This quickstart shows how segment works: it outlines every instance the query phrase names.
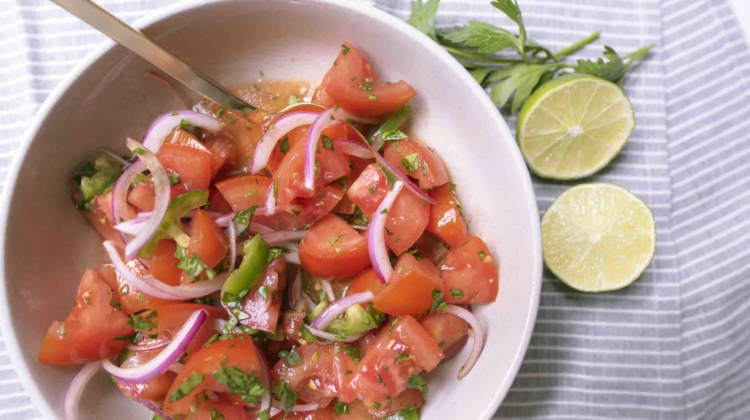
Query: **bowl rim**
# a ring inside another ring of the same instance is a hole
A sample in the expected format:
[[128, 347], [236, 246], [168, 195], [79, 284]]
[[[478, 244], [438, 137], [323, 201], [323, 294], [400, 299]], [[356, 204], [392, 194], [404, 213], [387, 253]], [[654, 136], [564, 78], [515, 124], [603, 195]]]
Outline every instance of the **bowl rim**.
[[[55, 419], [56, 413], [40, 392], [36, 383], [30, 375], [28, 366], [23, 357], [17, 334], [12, 322], [5, 275], [8, 219], [11, 207], [11, 199], [14, 195], [20, 170], [34, 141], [52, 108], [58, 103], [87, 68], [119, 45], [107, 37], [101, 45], [86, 55], [56, 86], [36, 113], [19, 147], [10, 169], [2, 195], [3, 199], [0, 210], [0, 329], [13, 367], [25, 391], [29, 396], [34, 407], [46, 418]], [[542, 252], [541, 231], [538, 209], [530, 174], [518, 147], [511, 147], [512, 158], [526, 176], [522, 180], [526, 204], [534, 213], [530, 217], [533, 254], [531, 258], [533, 265], [532, 288], [531, 304], [527, 313], [522, 337], [509, 369], [500, 387], [496, 390], [490, 402], [481, 415], [481, 420], [488, 420], [494, 415], [507, 394], [519, 370], [529, 345], [537, 316], [542, 282]], [[486, 93], [451, 55], [428, 37], [412, 26], [379, 8], [347, 0], [313, 0], [312, 3], [332, 6], [350, 11], [398, 28], [413, 42], [437, 55], [469, 88], [469, 92], [480, 101], [502, 133], [503, 139], [514, 139], [509, 127]], [[193, 0], [167, 6], [136, 20], [131, 26], [141, 30], [169, 18], [178, 13], [202, 6], [214, 4], [217, 0]], [[299, 0], [285, 0], [291, 2]]]

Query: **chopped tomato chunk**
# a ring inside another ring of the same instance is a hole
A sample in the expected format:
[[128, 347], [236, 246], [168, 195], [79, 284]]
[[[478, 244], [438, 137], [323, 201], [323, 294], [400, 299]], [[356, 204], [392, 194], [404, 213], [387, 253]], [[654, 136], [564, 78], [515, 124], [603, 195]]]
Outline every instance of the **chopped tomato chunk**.
[[180, 283], [180, 278], [183, 271], [176, 266], [180, 260], [175, 256], [176, 250], [176, 242], [171, 239], [161, 239], [157, 245], [154, 256], [150, 264], [150, 271], [153, 276], [164, 283], [177, 287]]
[[347, 296], [368, 291], [372, 292], [376, 296], [382, 291], [385, 286], [380, 280], [374, 269], [371, 268], [357, 276], [348, 287], [346, 292]]
[[272, 183], [271, 178], [260, 176], [238, 176], [217, 182], [215, 185], [234, 211], [241, 211], [249, 208], [254, 205], [263, 206], [266, 200], [268, 189]]
[[430, 334], [438, 344], [439, 347], [447, 354], [451, 353], [455, 347], [460, 347], [468, 333], [468, 323], [461, 318], [450, 313], [442, 312], [436, 312], [420, 318], [419, 322]]
[[248, 317], [240, 320], [241, 323], [255, 329], [272, 333], [276, 331], [283, 296], [286, 283], [286, 260], [283, 254], [278, 257], [269, 263], [262, 277], [253, 286], [244, 298], [241, 309]]
[[216, 420], [220, 419], [227, 420], [249, 420], [250, 418], [245, 410], [244, 405], [226, 400], [211, 401], [207, 399], [194, 412], [190, 413], [188, 420]]
[[419, 185], [422, 189], [430, 189], [448, 183], [449, 179], [447, 171], [441, 160], [436, 153], [429, 149], [419, 141], [415, 140], [404, 140], [400, 141], [388, 141], [384, 148], [384, 157], [390, 164], [401, 172], [418, 181]]
[[433, 300], [433, 292], [437, 290], [442, 293], [446, 290], [438, 271], [428, 259], [417, 260], [412, 254], [403, 254], [399, 259], [389, 280], [383, 289], [376, 297], [373, 306], [377, 309], [390, 315], [397, 316], [406, 315], [419, 316], [431, 308]]
[[430, 219], [427, 228], [428, 231], [444, 241], [451, 247], [457, 246], [467, 238], [467, 226], [463, 219], [458, 202], [449, 185], [443, 185], [430, 191], [430, 196], [440, 204], [430, 206]]
[[307, 232], [300, 246], [300, 259], [303, 267], [309, 272], [316, 276], [323, 278], [344, 278], [353, 276], [370, 266], [370, 262], [366, 238], [337, 216], [331, 214], [316, 222]]
[[188, 249], [188, 255], [194, 255], [210, 268], [217, 266], [226, 257], [229, 245], [227, 236], [223, 231], [209, 215], [201, 209], [197, 209], [191, 222], [190, 231], [190, 243]]
[[496, 262], [486, 244], [478, 237], [472, 236], [446, 254], [444, 263], [439, 267], [447, 292], [445, 298], [446, 303], [459, 304], [467, 304], [490, 303], [495, 301], [499, 287], [499, 280]]

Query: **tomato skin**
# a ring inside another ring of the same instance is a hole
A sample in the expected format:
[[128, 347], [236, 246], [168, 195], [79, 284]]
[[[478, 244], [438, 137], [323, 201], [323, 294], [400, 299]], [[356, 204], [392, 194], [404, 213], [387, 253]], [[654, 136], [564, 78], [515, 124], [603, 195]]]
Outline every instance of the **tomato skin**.
[[[97, 269], [103, 278], [110, 278], [115, 279], [117, 286], [117, 292], [123, 313], [129, 315], [147, 309], [152, 309], [166, 305], [174, 304], [176, 301], [165, 300], [143, 294], [139, 290], [132, 286], [118, 273], [109, 264]], [[139, 276], [147, 275], [148, 271], [145, 266], [136, 259], [126, 262], [126, 266], [134, 273]]]
[[[211, 153], [213, 155], [212, 162], [212, 170], [214, 178], [221, 168], [231, 166], [235, 160], [238, 152], [234, 143], [231, 138], [221, 134], [210, 134], [204, 139], [205, 146]], [[218, 161], [221, 163], [217, 165]]]
[[458, 316], [449, 313], [441, 312], [436, 312], [419, 318], [419, 322], [438, 344], [445, 354], [451, 353], [454, 347], [462, 343], [465, 337], [467, 337], [469, 328], [468, 323]]
[[368, 291], [372, 292], [376, 296], [384, 289], [385, 285], [381, 282], [374, 269], [370, 268], [360, 274], [352, 281], [347, 289], [346, 294], [347, 296]]
[[[120, 232], [113, 228], [114, 222], [114, 218], [112, 212], [112, 192], [95, 197], [90, 203], [88, 211], [80, 211], [80, 213], [89, 224], [99, 235], [104, 240], [112, 240], [118, 248], [123, 249], [125, 245]], [[131, 218], [135, 217], [136, 213], [136, 209], [132, 205], [128, 205], [128, 212]]]
[[284, 334], [286, 340], [295, 344], [299, 344], [303, 339], [301, 328], [303, 328], [306, 313], [302, 312], [289, 312], [284, 315], [282, 323], [282, 331]]
[[[188, 414], [191, 406], [197, 395], [209, 390], [220, 393], [229, 393], [227, 386], [219, 383], [213, 374], [224, 366], [236, 368], [241, 370], [250, 376], [260, 379], [260, 370], [261, 356], [251, 337], [244, 335], [239, 335], [232, 339], [216, 341], [204, 347], [200, 347], [195, 353], [188, 357], [183, 368], [173, 383], [164, 401], [164, 410], [166, 415]], [[185, 380], [195, 372], [200, 372], [204, 379], [191, 392], [179, 400], [171, 402], [170, 397]]]
[[230, 205], [221, 193], [215, 186], [211, 186], [209, 190], [209, 203], [207, 211], [222, 214], [226, 214], [234, 211]]
[[[131, 384], [138, 392], [140, 396], [148, 400], [161, 402], [165, 397], [172, 383], [177, 375], [173, 371], [168, 371], [155, 378], [144, 383], [135, 383]], [[138, 352], [127, 359], [120, 365], [124, 368], [132, 368], [140, 366], [146, 363], [158, 355], [162, 351], [160, 349], [150, 351]], [[118, 382], [118, 386], [124, 393], [132, 398], [128, 390], [121, 388]]]
[[350, 414], [344, 414], [337, 419], [342, 420], [362, 420], [385, 419], [397, 414], [401, 410], [411, 407], [421, 407], [424, 403], [424, 398], [421, 391], [414, 389], [406, 389], [397, 396], [391, 399], [387, 404], [383, 405], [378, 409], [372, 408], [368, 410], [365, 404], [360, 401], [355, 401], [349, 404]]
[[297, 216], [304, 225], [310, 224], [329, 214], [340, 201], [344, 195], [342, 186], [337, 184], [330, 184], [325, 187], [324, 191], [321, 195], [311, 198], [299, 198], [297, 204], [292, 204], [284, 206], [283, 210], [293, 213], [292, 210], [298, 212]]
[[387, 215], [385, 226], [386, 230], [385, 237], [386, 244], [397, 256], [408, 250], [422, 236], [429, 222], [430, 206], [425, 202], [409, 191], [403, 191], [397, 197]]
[[463, 291], [463, 298], [454, 298], [451, 293], [446, 293], [445, 298], [446, 303], [455, 304], [477, 304], [494, 302], [498, 294], [499, 284], [498, 272], [495, 264], [495, 260], [485, 243], [479, 237], [471, 236], [458, 246], [454, 248], [446, 254], [444, 263], [440, 266], [440, 272], [445, 284], [446, 290], [455, 289]]
[[352, 228], [342, 219], [335, 215], [331, 214], [317, 221], [306, 233], [303, 241], [300, 246], [300, 258], [302, 266], [309, 272], [318, 277], [325, 278], [343, 278], [350, 277], [370, 266], [370, 261], [368, 251], [367, 239]]
[[[369, 408], [381, 407], [388, 403], [388, 398], [399, 394], [406, 389], [409, 377], [418, 374], [423, 370], [432, 370], [444, 357], [443, 353], [432, 338], [412, 316], [404, 316], [391, 324], [384, 326], [377, 334], [375, 340], [370, 343], [357, 367], [352, 381], [352, 385], [359, 399]], [[398, 363], [399, 356], [408, 355], [409, 359], [403, 359]]]
[[215, 185], [234, 211], [241, 211], [249, 208], [254, 205], [262, 207], [265, 203], [269, 187], [272, 185], [272, 179], [264, 176], [238, 176], [219, 181]]
[[430, 206], [430, 215], [427, 230], [439, 238], [446, 242], [449, 246], [454, 247], [463, 242], [467, 237], [467, 226], [463, 219], [458, 202], [449, 185], [444, 185], [434, 189], [429, 192], [430, 197], [440, 204]]
[[[229, 317], [226, 312], [220, 308], [206, 305], [189, 303], [176, 303], [174, 304], [161, 306], [153, 310], [158, 314], [152, 318], [153, 328], [142, 333], [149, 335], [160, 335], [159, 341], [162, 336], [173, 337], [195, 311], [202, 309], [208, 311], [208, 317], [186, 350], [187, 355], [192, 354], [199, 350], [204, 343], [215, 333], [215, 321], [219, 319], [225, 320]], [[151, 312], [145, 312], [138, 316], [146, 318]], [[147, 344], [144, 341], [140, 344]]]
[[209, 267], [213, 268], [219, 264], [225, 257], [229, 247], [228, 238], [224, 232], [206, 212], [198, 208], [194, 213], [191, 223], [190, 230], [190, 243], [188, 249], [188, 255], [194, 255]]
[[198, 140], [195, 136], [180, 128], [176, 128], [173, 132], [171, 136], [167, 139], [165, 143], [174, 144], [188, 147], [208, 153], [210, 155], [211, 169], [211, 176], [214, 177], [225, 162], [225, 157], [214, 152], [209, 146], [208, 140], [205, 145]]
[[276, 173], [284, 158], [289, 151], [288, 149], [286, 153], [281, 151], [282, 146], [287, 147], [284, 141], [285, 137], [288, 141], [289, 149], [301, 142], [304, 143], [310, 126], [301, 126], [292, 130], [279, 140], [271, 155], [267, 164], [267, 167], [271, 173]]
[[[334, 64], [324, 77], [322, 87], [333, 102], [348, 112], [361, 117], [378, 117], [391, 114], [416, 95], [416, 91], [407, 83], [403, 81], [392, 83], [380, 83], [372, 70], [369, 63], [362, 55], [360, 51], [349, 43], [345, 43]], [[369, 89], [364, 89], [360, 87], [366, 85]]]
[[[418, 141], [411, 139], [412, 140], [394, 141], [390, 141], [385, 145], [383, 157], [394, 167], [402, 173], [417, 180], [421, 189], [429, 189], [449, 183], [449, 178], [446, 168], [437, 154]], [[417, 153], [418, 169], [412, 172], [408, 172], [401, 160], [414, 153]]]
[[285, 418], [287, 420], [334, 420], [338, 418], [334, 414], [332, 403], [327, 406], [328, 407], [321, 408], [317, 410], [305, 412], [291, 412], [286, 415], [286, 417], [284, 413], [281, 413], [276, 416], [272, 417], [273, 420], [281, 420]]
[[[286, 285], [286, 259], [282, 254], [268, 264], [264, 273], [260, 280], [256, 282], [245, 297], [242, 304], [242, 311], [250, 316], [240, 321], [243, 324], [255, 329], [272, 333], [276, 331], [281, 305], [283, 298]], [[260, 292], [260, 288], [265, 286], [266, 294], [265, 298]]]
[[376, 163], [372, 163], [365, 168], [347, 191], [347, 195], [360, 209], [365, 216], [371, 219], [380, 204], [388, 192], [388, 188], [386, 178]]
[[38, 358], [39, 362], [50, 365], [68, 365], [88, 363], [117, 355], [128, 344], [128, 340], [115, 340], [114, 336], [127, 336], [134, 333], [133, 328], [128, 325], [128, 317], [123, 313], [112, 306], [111, 302], [118, 302], [118, 296], [113, 291], [114, 284], [108, 284], [95, 269], [87, 269], [82, 277], [76, 295], [76, 302], [64, 323], [54, 321], [48, 330], [41, 347]]
[[169, 239], [161, 239], [157, 245], [153, 258], [150, 263], [150, 272], [154, 277], [164, 283], [174, 286], [180, 285], [180, 279], [183, 271], [176, 267], [180, 260], [175, 256], [176, 250], [176, 241]]
[[230, 401], [224, 400], [214, 401], [206, 400], [196, 410], [187, 416], [187, 420], [215, 420], [216, 417], [211, 415], [215, 410], [222, 415], [224, 420], [249, 420], [249, 416], [245, 410], [243, 405], [234, 403]]
[[156, 155], [166, 170], [171, 171], [179, 175], [180, 179], [177, 185], [181, 184], [185, 185], [187, 191], [203, 190], [207, 190], [213, 175], [211, 163], [211, 153], [188, 146], [173, 144], [163, 144]]
[[445, 293], [445, 287], [438, 271], [428, 259], [417, 260], [412, 254], [403, 254], [399, 259], [388, 282], [381, 292], [376, 296], [373, 305], [378, 310], [393, 316], [400, 316], [405, 315], [418, 316], [430, 309], [433, 301], [432, 293], [436, 290]]
[[272, 381], [285, 381], [299, 396], [304, 402], [327, 405], [335, 398], [345, 402], [353, 401], [355, 397], [350, 385], [353, 374], [346, 375], [347, 371], [355, 372], [357, 366], [356, 361], [344, 350], [349, 345], [341, 343], [322, 344], [317, 342], [297, 348], [302, 363], [292, 367], [288, 366], [282, 358], [274, 367], [271, 372]]

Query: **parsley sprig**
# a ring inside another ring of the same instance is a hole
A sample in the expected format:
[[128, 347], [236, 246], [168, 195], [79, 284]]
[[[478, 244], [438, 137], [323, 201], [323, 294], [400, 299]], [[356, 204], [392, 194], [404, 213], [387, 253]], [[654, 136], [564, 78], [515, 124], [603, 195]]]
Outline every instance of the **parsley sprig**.
[[[511, 114], [517, 112], [532, 93], [547, 81], [570, 72], [595, 76], [618, 84], [622, 82], [626, 73], [635, 62], [645, 57], [654, 45], [649, 45], [622, 57], [613, 48], [605, 46], [604, 57], [596, 60], [577, 60], [576, 64], [565, 63], [563, 59], [598, 39], [600, 32], [595, 32], [564, 49], [554, 52], [528, 38], [521, 11], [516, 0], [495, 0], [490, 3], [514, 22], [518, 28], [517, 34], [489, 23], [473, 20], [463, 26], [445, 30], [435, 30], [435, 20], [440, 0], [415, 0], [412, 4], [412, 12], [408, 22], [437, 42], [460, 62], [484, 88], [491, 87], [491, 99], [500, 109], [507, 105]], [[514, 56], [498, 56], [497, 53], [511, 51]]]

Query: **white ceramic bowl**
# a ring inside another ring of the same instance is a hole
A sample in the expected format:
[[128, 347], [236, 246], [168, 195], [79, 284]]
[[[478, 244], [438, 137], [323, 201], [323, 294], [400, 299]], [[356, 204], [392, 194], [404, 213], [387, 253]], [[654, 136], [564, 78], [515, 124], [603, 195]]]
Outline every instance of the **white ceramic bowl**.
[[[501, 285], [497, 302], [475, 308], [488, 330], [487, 344], [481, 359], [468, 377], [459, 382], [455, 376], [469, 349], [433, 374], [423, 419], [490, 419], [506, 394], [521, 363], [533, 329], [540, 291], [542, 262], [538, 213], [528, 171], [506, 124], [481, 88], [451, 56], [412, 27], [380, 10], [343, 1], [239, 0], [208, 4], [181, 5], [137, 23], [144, 32], [172, 52], [224, 84], [234, 85], [256, 79], [262, 70], [267, 78], [320, 80], [345, 41], [355, 44], [371, 61], [383, 80], [406, 80], [418, 91], [411, 130], [437, 150], [447, 165], [457, 188], [473, 233], [485, 239], [499, 262]], [[98, 238], [77, 213], [69, 199], [67, 183], [73, 168], [103, 146], [122, 150], [125, 136], [140, 138], [149, 120], [173, 107], [169, 96], [143, 80], [148, 64], [110, 42], [84, 62], [59, 85], [38, 114], [22, 152], [11, 173], [0, 225], [2, 232], [2, 286], [0, 290], [0, 318], [8, 351], [37, 408], [47, 418], [63, 418], [62, 403], [64, 393], [77, 368], [54, 368], [37, 363], [36, 358], [43, 336], [52, 320], [63, 320], [73, 303], [77, 282], [84, 269], [104, 262]], [[149, 417], [143, 409], [117, 392], [102, 373], [87, 389], [82, 402], [83, 417], [114, 420]]]

